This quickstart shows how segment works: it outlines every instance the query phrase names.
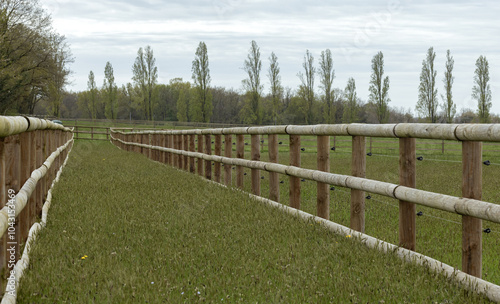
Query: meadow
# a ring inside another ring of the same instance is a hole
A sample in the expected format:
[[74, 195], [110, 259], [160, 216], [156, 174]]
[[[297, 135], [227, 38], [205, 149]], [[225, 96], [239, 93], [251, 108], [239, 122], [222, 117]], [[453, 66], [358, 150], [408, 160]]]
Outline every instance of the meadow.
[[[244, 193], [210, 184], [199, 177], [150, 160], [141, 155], [122, 151], [106, 142], [79, 140], [75, 145], [60, 181], [55, 187], [47, 227], [42, 230], [33, 247], [30, 266], [20, 283], [19, 303], [174, 303], [213, 302], [248, 303], [253, 302], [300, 303], [309, 302], [330, 303], [397, 303], [486, 303], [485, 299], [462, 289], [452, 281], [423, 267], [404, 262], [392, 254], [381, 254], [362, 245], [352, 238], [333, 234], [314, 222], [303, 222], [249, 198]], [[418, 241], [418, 250], [450, 251], [449, 237], [459, 231], [460, 225], [430, 217], [447, 216], [424, 209], [425, 216], [420, 218]], [[394, 206], [375, 197], [367, 203], [367, 232], [390, 241], [397, 240], [397, 221], [393, 221]], [[343, 210], [348, 206], [348, 195], [343, 188], [332, 191], [332, 220], [345, 224], [347, 216]], [[391, 158], [369, 159], [369, 177], [373, 178], [380, 171], [388, 171], [382, 178], [392, 181], [395, 175]], [[313, 182], [303, 182], [303, 209], [313, 213]], [[334, 154], [332, 158], [332, 170], [348, 171], [349, 161], [346, 154]], [[302, 159], [305, 166], [313, 165], [314, 153], [304, 153]], [[282, 198], [286, 198], [286, 179], [283, 179]], [[422, 227], [433, 223], [435, 231], [428, 231]], [[433, 166], [421, 166], [419, 172], [430, 170]], [[424, 187], [435, 187], [430, 180]], [[439, 228], [448, 222], [448, 229]], [[485, 244], [495, 245], [485, 238]]]

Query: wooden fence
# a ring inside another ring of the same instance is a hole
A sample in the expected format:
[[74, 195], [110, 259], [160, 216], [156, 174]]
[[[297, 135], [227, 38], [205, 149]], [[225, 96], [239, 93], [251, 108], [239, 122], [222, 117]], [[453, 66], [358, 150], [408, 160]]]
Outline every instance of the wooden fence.
[[[49, 201], [51, 188], [66, 160], [73, 143], [73, 135], [70, 129], [47, 120], [17, 116], [13, 117], [0, 116], [0, 259], [0, 266], [2, 286], [7, 286], [1, 303], [15, 303], [17, 284], [28, 261], [27, 254], [30, 245], [28, 237], [32, 237], [41, 226], [35, 222], [37, 218], [43, 218], [44, 202]], [[25, 254], [20, 255], [20, 251], [23, 246]]]
[[[344, 125], [285, 126], [226, 128], [220, 129], [176, 130], [125, 132], [111, 129], [111, 141], [121, 149], [145, 154], [150, 158], [205, 177], [220, 183], [222, 179], [221, 164], [225, 164], [223, 183], [231, 187], [232, 177], [231, 166], [236, 166], [236, 187], [243, 188], [243, 167], [251, 169], [251, 192], [260, 197], [260, 169], [270, 172], [269, 199], [280, 202], [278, 174], [288, 175], [290, 180], [289, 205], [300, 210], [300, 178], [317, 182], [317, 216], [329, 219], [329, 185], [351, 188], [351, 213], [350, 228], [363, 233], [365, 225], [365, 191], [399, 200], [399, 246], [414, 251], [416, 247], [416, 204], [462, 215], [462, 271], [470, 275], [481, 278], [482, 264], [482, 220], [500, 223], [500, 205], [481, 201], [482, 191], [482, 141], [500, 142], [500, 124], [394, 124], [376, 125], [350, 124]], [[416, 181], [416, 138], [425, 139], [461, 141], [463, 170], [462, 197], [457, 197], [415, 189]], [[366, 164], [366, 137], [396, 138], [399, 142], [399, 185], [365, 178]], [[352, 136], [352, 175], [342, 175], [329, 172], [330, 136]], [[301, 136], [315, 136], [317, 143], [317, 170], [300, 168]], [[278, 164], [278, 135], [289, 135], [290, 166]], [[269, 150], [269, 162], [260, 161], [260, 147], [263, 134], [268, 136]], [[251, 148], [250, 159], [245, 159], [244, 135], [251, 135]], [[236, 158], [232, 153], [233, 138], [236, 137]], [[497, 292], [496, 299], [500, 301], [500, 289], [491, 288]], [[222, 135], [224, 139], [224, 155], [222, 155]], [[199, 160], [195, 168], [195, 159]]]

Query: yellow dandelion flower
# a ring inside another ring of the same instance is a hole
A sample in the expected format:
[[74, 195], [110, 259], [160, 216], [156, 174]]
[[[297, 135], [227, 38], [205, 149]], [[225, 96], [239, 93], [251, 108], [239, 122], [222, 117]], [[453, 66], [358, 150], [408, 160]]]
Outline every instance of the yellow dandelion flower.
[[349, 235], [346, 235], [347, 238], [351, 238], [353, 236]]
[[83, 260], [87, 257], [84, 256], [82, 256], [81, 259]]

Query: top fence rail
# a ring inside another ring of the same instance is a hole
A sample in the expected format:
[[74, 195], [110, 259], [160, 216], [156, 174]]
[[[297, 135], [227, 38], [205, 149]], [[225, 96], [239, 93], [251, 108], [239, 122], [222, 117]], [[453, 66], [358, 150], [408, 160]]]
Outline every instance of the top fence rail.
[[309, 126], [288, 125], [278, 126], [248, 127], [204, 129], [180, 130], [171, 130], [141, 131], [133, 133], [152, 134], [170, 134], [174, 135], [205, 134], [210, 134], [214, 135], [221, 134], [248, 134], [252, 135], [275, 134], [304, 135], [356, 136], [380, 137], [393, 138], [410, 138], [435, 139], [465, 141], [477, 141], [500, 142], [500, 124], [427, 124], [401, 123], [399, 124], [381, 124], [377, 125], [361, 124], [325, 124]]
[[20, 116], [11, 116], [13, 117], [0, 116], [0, 138], [18, 134], [29, 131], [48, 129], [56, 130], [71, 131], [71, 129], [59, 124], [53, 122], [48, 120], [30, 117]]

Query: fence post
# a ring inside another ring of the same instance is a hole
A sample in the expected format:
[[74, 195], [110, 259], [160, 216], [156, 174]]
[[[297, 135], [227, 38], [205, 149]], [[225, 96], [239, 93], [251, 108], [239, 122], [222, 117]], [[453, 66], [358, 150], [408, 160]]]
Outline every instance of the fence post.
[[[6, 148], [6, 187], [7, 191], [13, 190], [17, 196], [21, 187], [20, 181], [21, 175], [21, 157], [20, 140], [19, 135], [11, 135], [5, 140]], [[20, 227], [20, 218], [18, 217], [15, 222], [15, 227], [14, 233], [15, 239], [7, 237], [7, 246], [10, 248], [15, 247], [15, 260], [17, 261], [19, 257], [19, 245], [22, 241], [21, 242]], [[5, 254], [5, 263], [9, 265], [10, 254]], [[13, 269], [10, 266], [9, 271]], [[7, 232], [3, 235], [7, 236]]]
[[[270, 191], [269, 195], [269, 199], [274, 201], [279, 202], [280, 195], [279, 190], [279, 174], [276, 172], [269, 172], [269, 191]], [[278, 163], [278, 135], [276, 134], [268, 134], [268, 139], [269, 161], [273, 163]]]
[[[169, 148], [174, 149], [175, 149], [175, 135], [171, 134], [170, 133], [168, 138], [169, 142]], [[176, 166], [175, 155], [176, 154], [170, 153], [169, 154], [169, 164], [173, 167], [175, 167]]]
[[146, 138], [147, 145], [149, 146], [148, 149], [147, 157], [151, 160], [154, 160], [154, 152], [151, 148], [150, 146], [152, 146], [154, 142], [154, 136], [155, 135], [147, 133], [149, 134], [145, 134]]
[[[351, 189], [351, 202], [350, 225], [351, 229], [364, 233], [365, 231], [365, 191], [359, 190]], [[366, 174], [366, 138], [363, 136], [352, 136], [352, 155], [351, 170], [352, 176], [365, 178]]]
[[94, 127], [91, 127], [91, 138], [93, 141], [94, 137]]
[[[462, 218], [462, 271], [474, 276], [481, 278], [482, 274], [482, 220], [474, 217], [464, 215]], [[482, 142], [462, 141], [462, 165], [463, 169], [462, 186], [462, 197], [469, 198], [480, 200], [482, 199]]]
[[[239, 158], [244, 158], [244, 135], [239, 133], [236, 137], [236, 157]], [[244, 177], [243, 179], [244, 174], [244, 170], [242, 166], [236, 166], [236, 184], [240, 189], [244, 189]]]
[[[170, 134], [165, 134], [165, 147], [168, 148], [172, 148], [171, 144], [169, 143], [171, 142], [170, 139], [172, 135]], [[172, 166], [172, 161], [171, 154], [170, 152], [166, 152], [166, 163], [171, 166]]]
[[[216, 135], [215, 136], [215, 155], [217, 155], [221, 156], [222, 154], [222, 143], [221, 136], [222, 135], [218, 134]], [[217, 162], [215, 162], [214, 167], [214, 180], [219, 183], [221, 182], [221, 163]]]
[[[197, 141], [198, 143], [197, 148], [197, 152], [199, 153], [203, 153], [203, 143], [204, 143], [202, 134], [198, 134], [197, 137]], [[199, 158], [197, 160], [197, 167], [198, 175], [203, 176], [203, 159]]]
[[[300, 195], [301, 191], [300, 186], [300, 177], [290, 176], [289, 181], [290, 186], [289, 187], [290, 207], [300, 209]], [[300, 167], [301, 163], [300, 158], [300, 151], [301, 139], [299, 135], [290, 135], [290, 166]]]
[[[416, 138], [400, 138], [399, 141], [400, 148], [399, 171], [399, 181], [400, 185], [413, 188], [416, 188]], [[414, 251], [416, 250], [416, 207], [414, 203], [405, 202], [400, 200], [399, 203], [399, 246]]]
[[[232, 158], [232, 135], [226, 133], [225, 138], [225, 142], [224, 153], [225, 157]], [[229, 164], [225, 164], [224, 167], [225, 174], [224, 175], [224, 182], [226, 186], [231, 186], [232, 182], [232, 166]]]
[[[183, 151], [189, 151], [189, 135], [185, 134], [181, 136], [183, 137]], [[184, 155], [183, 164], [185, 172], [189, 170], [189, 159], [187, 155]]]
[[[251, 160], [258, 161], [260, 161], [260, 136], [252, 133], [251, 138]], [[260, 170], [256, 169], [251, 169], [251, 179], [252, 193], [255, 195], [260, 196]]]
[[[0, 138], [0, 208], [2, 208], [7, 204], [7, 200], [8, 190], [6, 186], [6, 165], [8, 160], [6, 160], [6, 151], [5, 153], [6, 147], [5, 138]], [[4, 234], [4, 236], [0, 238], [0, 272], [4, 273], [5, 271], [7, 250], [7, 238]], [[1, 285], [0, 286], [4, 286], [5, 281], [5, 277], [0, 275], [0, 281]]]
[[370, 144], [369, 149], [369, 153], [372, 153], [372, 137], [370, 137], [369, 146]]
[[[211, 135], [209, 134], [205, 134], [205, 154], [211, 155], [212, 154]], [[205, 177], [210, 180], [211, 180], [212, 176], [212, 162], [208, 160], [206, 160], [205, 163]]]
[[[320, 171], [329, 172], [330, 170], [329, 148], [330, 138], [329, 136], [317, 136], [317, 169]], [[330, 197], [329, 192], [329, 185], [325, 183], [317, 182], [317, 216], [328, 220], [330, 211], [329, 210]]]
[[[45, 149], [43, 141], [43, 135], [45, 131], [41, 130], [36, 130], [36, 169], [40, 168], [45, 160], [44, 155], [45, 157]], [[44, 195], [43, 191], [45, 188], [45, 183], [46, 179], [44, 176], [38, 183], [35, 189], [36, 193], [36, 215], [41, 217], [41, 214], [43, 206], [43, 201]]]
[[[179, 169], [181, 168], [182, 164], [182, 160], [180, 155], [179, 154], [175, 154], [173, 155], [174, 159], [174, 166]], [[174, 149], [176, 150], [180, 150], [181, 147], [180, 146], [179, 136], [180, 135], [177, 134], [173, 135], [173, 139]]]
[[[192, 134], [190, 135], [189, 136], [189, 151], [194, 152], [195, 152], [195, 136], [196, 135]], [[193, 157], [189, 157], [189, 172], [191, 173], [195, 173], [195, 158]]]
[[[33, 132], [29, 132], [30, 136], [30, 147], [31, 145], [30, 154], [30, 163], [29, 167], [30, 173], [37, 169], [36, 167], [37, 159], [37, 146], [36, 142], [37, 138], [37, 132], [39, 131], [31, 131]], [[36, 195], [38, 186], [37, 186], [32, 194], [29, 199], [30, 211], [29, 218], [30, 216], [30, 227], [35, 223], [36, 215], [36, 207], [37, 195]]]
[[[31, 148], [31, 132], [24, 132], [19, 134], [20, 142], [20, 181], [20, 189], [31, 175]], [[27, 239], [31, 221], [30, 214], [30, 197], [24, 208], [19, 215], [21, 243], [22, 243]]]
[[445, 152], [445, 142], [446, 141], [442, 140], [442, 154], [446, 153]]

